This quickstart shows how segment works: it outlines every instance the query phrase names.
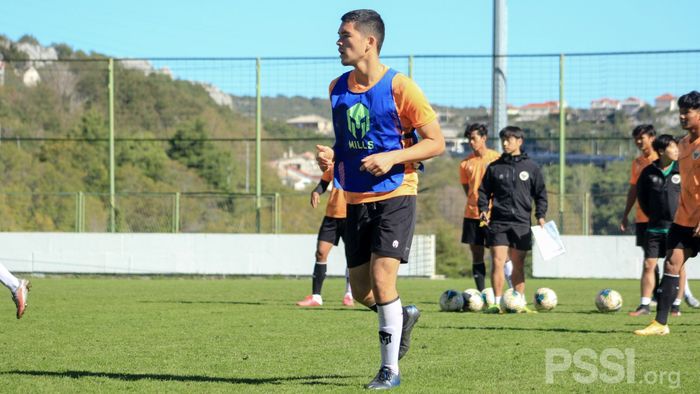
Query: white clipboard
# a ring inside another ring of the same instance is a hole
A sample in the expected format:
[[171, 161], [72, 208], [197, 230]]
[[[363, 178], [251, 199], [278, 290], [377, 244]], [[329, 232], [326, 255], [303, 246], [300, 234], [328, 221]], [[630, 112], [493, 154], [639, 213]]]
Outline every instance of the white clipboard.
[[530, 227], [534, 236], [537, 247], [544, 260], [547, 261], [566, 252], [555, 222], [553, 220], [545, 223], [544, 228], [538, 225]]

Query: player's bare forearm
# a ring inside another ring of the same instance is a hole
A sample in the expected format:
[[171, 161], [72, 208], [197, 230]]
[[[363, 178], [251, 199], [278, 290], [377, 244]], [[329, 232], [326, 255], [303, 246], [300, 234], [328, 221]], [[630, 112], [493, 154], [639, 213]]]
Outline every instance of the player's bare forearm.
[[443, 153], [445, 148], [445, 141], [436, 120], [423, 127], [416, 129], [422, 138], [418, 143], [408, 148], [385, 152], [378, 153], [365, 157], [362, 161], [361, 170], [369, 172], [376, 176], [380, 176], [386, 174], [394, 165], [399, 164], [418, 162], [424, 160], [437, 156]]

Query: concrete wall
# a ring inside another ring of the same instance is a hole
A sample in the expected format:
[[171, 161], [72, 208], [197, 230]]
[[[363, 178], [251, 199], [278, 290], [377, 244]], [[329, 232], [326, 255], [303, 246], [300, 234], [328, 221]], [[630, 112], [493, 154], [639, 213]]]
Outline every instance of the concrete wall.
[[[561, 236], [567, 252], [563, 255], [559, 256], [549, 261], [544, 261], [536, 247], [533, 247], [533, 276], [549, 278], [630, 278], [637, 279], [641, 277], [643, 256], [641, 248], [635, 246], [635, 238], [631, 236]], [[686, 268], [690, 279], [700, 279], [700, 264], [695, 257], [686, 263]], [[660, 265], [663, 260], [659, 260]]]
[[[0, 233], [0, 261], [11, 271], [57, 273], [172, 274], [307, 275], [311, 275], [315, 260], [316, 234], [286, 234], [282, 235], [266, 234], [156, 234], [64, 233], [14, 233]], [[399, 273], [405, 276], [433, 276], [435, 264], [435, 236], [416, 235], [411, 253], [411, 264], [401, 266]], [[344, 275], [346, 268], [342, 243], [329, 254], [328, 275]]]

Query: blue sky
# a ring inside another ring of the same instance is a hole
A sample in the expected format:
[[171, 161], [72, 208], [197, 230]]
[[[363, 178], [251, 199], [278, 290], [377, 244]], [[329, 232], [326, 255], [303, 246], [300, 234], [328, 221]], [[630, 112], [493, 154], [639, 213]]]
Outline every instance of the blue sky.
[[[374, 8], [383, 16], [388, 30], [381, 55], [489, 55], [492, 50], [493, 0], [455, 0], [420, 2], [388, 0], [378, 1], [299, 0], [295, 2], [265, 0], [247, 1], [201, 0], [197, 1], [129, 0], [95, 2], [91, 0], [40, 0], [31, 2], [9, 1], [0, 6], [0, 33], [15, 41], [25, 34], [31, 34], [43, 44], [65, 43], [77, 50], [92, 51], [115, 57], [147, 58], [160, 57], [337, 57], [335, 44], [340, 15], [351, 9]], [[542, 54], [689, 49], [700, 49], [697, 30], [700, 7], [690, 0], [659, 1], [641, 0], [508, 0], [508, 53], [513, 54]], [[633, 95], [649, 101], [666, 91], [677, 95], [700, 87], [699, 54], [664, 56], [567, 58], [567, 101], [574, 106], [587, 107], [592, 99], [609, 96], [620, 100]], [[416, 59], [414, 76], [433, 103], [463, 106], [490, 105], [490, 59], [473, 60]], [[508, 102], [515, 105], [558, 99], [558, 67], [556, 58], [513, 58], [508, 62], [509, 84]], [[320, 65], [292, 65], [280, 67], [265, 62], [263, 95], [325, 96], [328, 82], [343, 70], [338, 62], [331, 60]], [[157, 67], [168, 66], [178, 78], [210, 82], [232, 94], [249, 95], [254, 93], [254, 77], [245, 72], [233, 74], [230, 67], [217, 74], [209, 68], [200, 72], [183, 63], [156, 62]], [[402, 59], [385, 61], [391, 66], [407, 73], [407, 62]]]
[[[492, 0], [455, 0], [426, 2], [396, 1], [352, 1], [318, 0], [280, 1], [265, 0], [247, 1], [201, 0], [197, 1], [129, 0], [95, 2], [91, 0], [40, 0], [31, 2], [7, 1], [0, 6], [0, 32], [15, 40], [24, 34], [32, 34], [43, 44], [62, 42], [75, 48], [120, 57], [213, 57], [334, 56], [336, 34], [340, 16], [347, 10], [358, 8], [374, 8], [382, 14], [387, 26], [387, 37], [383, 53], [390, 55], [419, 54], [487, 54], [491, 53], [492, 21]], [[697, 49], [698, 4], [690, 0], [659, 1], [641, 0], [509, 0], [508, 4], [509, 22], [508, 48], [510, 53], [545, 53], [677, 49]]]

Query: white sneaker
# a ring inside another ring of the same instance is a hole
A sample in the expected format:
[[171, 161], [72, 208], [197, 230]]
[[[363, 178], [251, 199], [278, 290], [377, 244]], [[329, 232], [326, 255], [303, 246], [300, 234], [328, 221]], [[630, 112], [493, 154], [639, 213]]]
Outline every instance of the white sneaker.
[[12, 297], [17, 309], [16, 314], [17, 319], [20, 319], [23, 315], [27, 306], [27, 298], [29, 290], [31, 286], [30, 281], [23, 279], [20, 280], [20, 285], [17, 290]]
[[691, 295], [689, 295], [685, 297], [685, 299], [686, 303], [693, 308], [700, 308], [700, 301]]

